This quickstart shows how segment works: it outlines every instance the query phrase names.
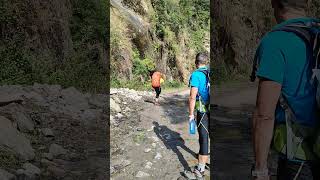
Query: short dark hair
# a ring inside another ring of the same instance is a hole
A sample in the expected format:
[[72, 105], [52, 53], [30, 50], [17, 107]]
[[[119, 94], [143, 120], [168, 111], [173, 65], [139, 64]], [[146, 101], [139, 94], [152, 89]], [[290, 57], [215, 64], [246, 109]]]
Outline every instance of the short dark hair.
[[308, 4], [308, 0], [275, 0], [278, 4], [279, 2], [279, 7], [283, 9], [283, 8], [287, 8], [302, 9], [306, 9]]
[[197, 54], [196, 57], [195, 64], [198, 64], [196, 65], [201, 64], [206, 64], [208, 59], [208, 57], [206, 53], [201, 52]]

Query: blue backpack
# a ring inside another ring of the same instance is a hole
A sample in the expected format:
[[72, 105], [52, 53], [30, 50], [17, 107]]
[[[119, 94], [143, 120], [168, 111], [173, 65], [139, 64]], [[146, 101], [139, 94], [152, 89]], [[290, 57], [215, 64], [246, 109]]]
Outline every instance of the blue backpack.
[[[295, 23], [289, 24], [279, 28], [275, 29], [271, 32], [279, 31], [283, 31], [291, 33], [293, 33], [302, 39], [306, 43], [307, 47], [308, 48], [313, 51], [313, 56], [310, 60], [314, 62], [314, 67], [312, 70], [313, 75], [311, 79], [310, 78], [310, 83], [314, 84], [316, 86], [317, 90], [317, 94], [316, 98], [317, 100], [318, 108], [320, 108], [320, 22], [311, 22], [305, 23], [299, 22], [301, 23]], [[255, 58], [254, 60], [252, 72], [250, 77], [252, 82], [254, 82], [256, 78], [257, 63], [257, 59]]]
[[206, 86], [208, 89], [209, 95], [210, 97], [210, 70], [208, 69], [204, 69], [206, 70], [197, 70], [200, 72], [204, 73], [206, 77]]
[[[285, 113], [286, 124], [284, 126], [278, 125], [275, 126], [273, 142], [276, 151], [286, 154], [287, 158], [291, 160], [298, 158], [299, 159], [308, 160], [309, 156], [311, 152], [320, 158], [320, 131], [319, 127], [308, 128], [296, 123], [296, 117], [293, 111], [287, 101], [284, 95], [281, 93], [279, 100], [280, 105], [284, 109]], [[302, 39], [306, 43], [307, 49], [313, 52], [313, 56], [310, 59], [314, 65], [312, 71], [312, 77], [309, 82], [316, 87], [316, 99], [318, 108], [320, 113], [320, 59], [320, 23], [316, 22], [302, 23], [297, 23], [289, 24], [279, 28], [275, 29], [270, 32], [281, 31], [287, 32], [289, 33], [293, 33]], [[252, 72], [250, 77], [252, 82], [254, 82], [256, 78], [257, 62], [257, 58], [255, 58], [253, 63], [253, 67]], [[307, 139], [310, 139], [310, 137], [314, 139], [310, 149], [304, 148], [306, 144]], [[283, 141], [282, 137], [286, 137], [286, 141]]]

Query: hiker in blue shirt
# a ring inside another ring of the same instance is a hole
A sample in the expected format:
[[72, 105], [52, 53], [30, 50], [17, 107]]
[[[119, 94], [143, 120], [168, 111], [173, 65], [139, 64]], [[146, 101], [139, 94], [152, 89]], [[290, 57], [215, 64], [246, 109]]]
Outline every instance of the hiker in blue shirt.
[[190, 179], [203, 179], [206, 163], [208, 163], [209, 155], [209, 112], [210, 90], [209, 83], [210, 83], [209, 78], [209, 70], [206, 66], [208, 62], [208, 56], [204, 53], [198, 53], [195, 62], [197, 69], [192, 73], [190, 77], [189, 86], [191, 87], [189, 101], [189, 121], [195, 120], [194, 111], [196, 111], [196, 118], [198, 130], [199, 138], [199, 142], [200, 148], [198, 156], [198, 164], [191, 173], [185, 172], [185, 175]]
[[[312, 74], [312, 69], [315, 63], [311, 60], [312, 56], [312, 50], [303, 39], [293, 32], [283, 30], [279, 29], [291, 24], [317, 22], [317, 19], [307, 18], [305, 10], [307, 4], [307, 0], [272, 0], [272, 5], [275, 17], [278, 23], [271, 32], [265, 35], [261, 41], [256, 53], [255, 60], [257, 61], [256, 74], [259, 78], [259, 84], [256, 107], [253, 117], [253, 140], [255, 156], [255, 162], [252, 173], [256, 180], [270, 180], [267, 161], [271, 144], [279, 154], [277, 180], [308, 179], [312, 179], [316, 180], [320, 179], [319, 172], [320, 168], [319, 164], [319, 160], [308, 146], [307, 138], [302, 143], [292, 144], [290, 140], [287, 141], [287, 137], [298, 136], [296, 132], [302, 131], [302, 126], [310, 135], [304, 136], [310, 138], [314, 129], [318, 124], [320, 119], [317, 110], [315, 86], [310, 81]], [[294, 130], [290, 117], [295, 117], [294, 122], [300, 130]], [[293, 151], [291, 147], [297, 148]]]

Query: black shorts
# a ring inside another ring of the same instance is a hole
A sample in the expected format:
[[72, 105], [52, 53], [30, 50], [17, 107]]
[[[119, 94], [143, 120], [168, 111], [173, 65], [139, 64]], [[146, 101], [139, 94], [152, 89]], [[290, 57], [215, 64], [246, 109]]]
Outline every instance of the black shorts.
[[[209, 113], [205, 113], [197, 112], [197, 118], [196, 116], [197, 122], [197, 126], [199, 137], [199, 143], [200, 147], [199, 151], [199, 155], [209, 155], [209, 117], [210, 117]], [[201, 120], [201, 125], [200, 123]], [[205, 117], [206, 116], [208, 117]]]
[[161, 92], [161, 87], [153, 87], [155, 90], [156, 94], [156, 98], [159, 98], [159, 96]]

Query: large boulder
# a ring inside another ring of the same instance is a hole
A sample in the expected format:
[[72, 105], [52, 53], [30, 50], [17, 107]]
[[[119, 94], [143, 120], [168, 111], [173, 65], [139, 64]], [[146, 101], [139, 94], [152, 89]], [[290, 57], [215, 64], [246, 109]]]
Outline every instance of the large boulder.
[[35, 155], [34, 150], [31, 145], [29, 140], [21, 133], [15, 128], [13, 126], [11, 121], [6, 118], [2, 116], [0, 116], [0, 148], [3, 149], [11, 151], [18, 155], [21, 158], [25, 160], [30, 160], [34, 159]]

